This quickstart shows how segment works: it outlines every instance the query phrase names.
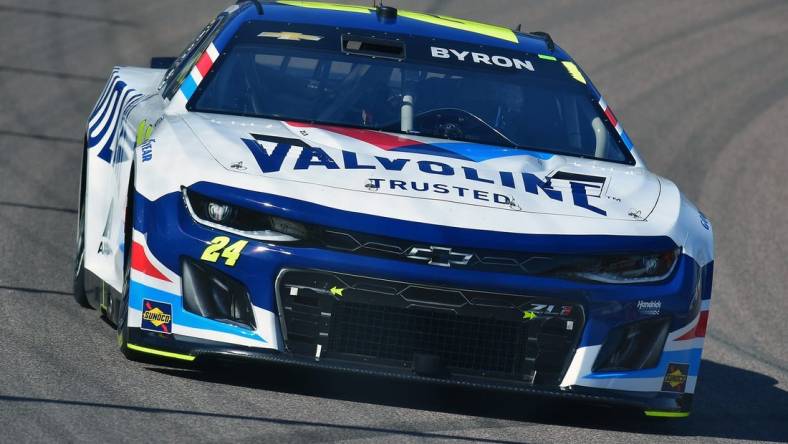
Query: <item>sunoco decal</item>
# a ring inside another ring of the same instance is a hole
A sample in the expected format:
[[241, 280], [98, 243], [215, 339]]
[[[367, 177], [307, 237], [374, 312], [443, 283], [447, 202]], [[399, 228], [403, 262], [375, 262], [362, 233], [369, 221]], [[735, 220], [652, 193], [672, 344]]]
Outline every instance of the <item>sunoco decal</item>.
[[688, 373], [689, 364], [680, 364], [670, 363], [667, 368], [661, 391], [682, 393], [685, 392]]
[[172, 333], [172, 309], [170, 304], [147, 300], [143, 300], [143, 308], [141, 328], [145, 330], [168, 334]]

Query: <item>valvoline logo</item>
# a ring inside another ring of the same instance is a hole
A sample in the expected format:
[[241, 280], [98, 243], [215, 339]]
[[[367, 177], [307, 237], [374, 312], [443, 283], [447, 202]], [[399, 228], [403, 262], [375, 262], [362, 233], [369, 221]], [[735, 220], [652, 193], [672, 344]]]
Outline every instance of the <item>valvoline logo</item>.
[[[371, 190], [385, 189], [394, 192], [400, 191], [446, 195], [476, 201], [491, 202], [510, 208], [518, 206], [511, 196], [475, 188], [471, 185], [498, 185], [501, 189], [522, 190], [529, 194], [540, 196], [559, 202], [571, 199], [572, 205], [606, 217], [608, 211], [592, 204], [588, 196], [599, 197], [607, 178], [587, 175], [563, 174], [576, 178], [569, 180], [571, 191], [566, 197], [563, 190], [553, 187], [552, 179], [559, 179], [558, 174], [544, 179], [527, 172], [500, 171], [487, 177], [476, 167], [433, 160], [416, 160], [406, 157], [373, 156], [364, 162], [354, 151], [340, 150], [341, 158], [319, 147], [313, 146], [303, 140], [251, 133], [252, 139], [241, 139], [254, 157], [263, 174], [276, 173], [289, 168], [295, 171], [306, 171], [316, 169], [328, 171], [355, 170], [367, 170], [373, 175], [375, 171], [402, 172], [416, 167], [422, 173], [438, 180], [442, 178], [463, 177], [469, 186], [457, 186], [444, 182], [416, 182], [375, 177], [370, 177], [367, 188]], [[311, 127], [344, 135], [375, 146], [386, 152], [407, 152], [476, 162], [497, 157], [491, 152], [481, 153], [469, 158], [467, 152], [448, 150], [446, 144], [440, 146], [427, 144], [402, 137], [374, 131], [328, 126], [313, 125]], [[499, 157], [524, 153], [522, 151], [499, 148], [489, 148]], [[298, 152], [294, 163], [286, 163], [292, 151]], [[287, 122], [291, 127], [306, 128], [305, 124]], [[468, 143], [448, 144], [469, 147]], [[300, 135], [307, 136], [308, 131], [303, 130]]]
[[172, 309], [170, 304], [147, 300], [143, 300], [143, 308], [141, 328], [145, 330], [168, 334], [172, 333]]

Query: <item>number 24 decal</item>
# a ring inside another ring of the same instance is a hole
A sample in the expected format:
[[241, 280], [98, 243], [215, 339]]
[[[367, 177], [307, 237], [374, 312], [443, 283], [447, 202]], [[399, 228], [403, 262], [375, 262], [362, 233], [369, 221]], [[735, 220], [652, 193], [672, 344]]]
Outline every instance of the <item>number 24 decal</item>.
[[236, 242], [230, 245], [231, 239], [228, 237], [220, 236], [213, 239], [210, 244], [205, 250], [201, 258], [202, 260], [215, 263], [224, 257], [226, 265], [231, 267], [235, 266], [244, 248], [248, 245], [248, 241], [242, 240]]

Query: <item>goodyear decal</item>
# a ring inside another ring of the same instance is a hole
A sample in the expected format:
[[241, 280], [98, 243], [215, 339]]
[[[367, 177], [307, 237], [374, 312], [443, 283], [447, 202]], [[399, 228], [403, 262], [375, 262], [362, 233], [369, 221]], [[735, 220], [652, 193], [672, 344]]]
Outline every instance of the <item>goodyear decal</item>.
[[149, 123], [147, 119], [145, 119], [138, 125], [136, 137], [136, 146], [139, 147], [141, 154], [142, 162], [147, 162], [153, 159], [153, 149], [151, 136], [154, 128], [154, 126]]
[[168, 334], [172, 333], [172, 307], [170, 304], [148, 300], [143, 300], [143, 308], [141, 329]]
[[152, 133], [154, 126], [149, 123], [147, 119], [145, 119], [140, 122], [137, 129], [136, 140], [136, 146], [140, 146], [149, 139]]
[[150, 162], [153, 158], [153, 144], [152, 146], [153, 139], [144, 142], [140, 147], [141, 152], [142, 162]]

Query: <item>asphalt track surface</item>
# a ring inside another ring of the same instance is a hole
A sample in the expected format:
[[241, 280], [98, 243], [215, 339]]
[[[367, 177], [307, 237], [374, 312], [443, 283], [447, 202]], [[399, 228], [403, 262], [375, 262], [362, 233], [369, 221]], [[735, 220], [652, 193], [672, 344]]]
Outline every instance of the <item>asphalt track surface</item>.
[[265, 366], [205, 372], [128, 362], [116, 350], [113, 330], [92, 311], [78, 308], [70, 294], [81, 140], [86, 118], [114, 64], [146, 65], [151, 55], [175, 55], [225, 3], [221, 1], [157, 0], [0, 0], [0, 365], [0, 442], [83, 441], [113, 440], [294, 442], [333, 441], [625, 442], [761, 440], [788, 441], [788, 300], [786, 294], [788, 243], [788, 2], [784, 0], [690, 0], [422, 1], [390, 1], [398, 6], [488, 21], [509, 26], [523, 22], [527, 30], [547, 30], [584, 66], [616, 111], [653, 170], [676, 181], [714, 222], [717, 242], [716, 275], [710, 325], [693, 416], [686, 420], [654, 421], [617, 409], [471, 391], [407, 385], [386, 380]]

